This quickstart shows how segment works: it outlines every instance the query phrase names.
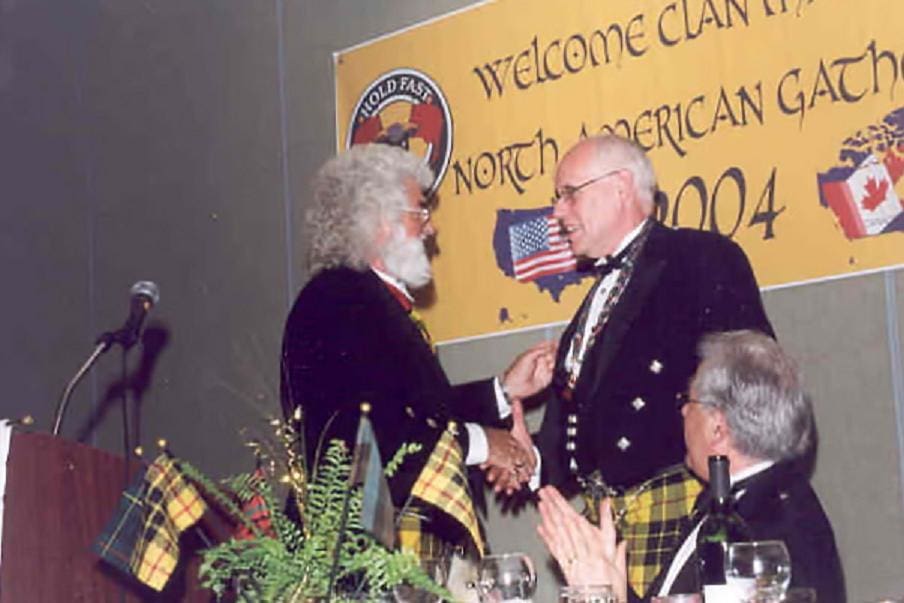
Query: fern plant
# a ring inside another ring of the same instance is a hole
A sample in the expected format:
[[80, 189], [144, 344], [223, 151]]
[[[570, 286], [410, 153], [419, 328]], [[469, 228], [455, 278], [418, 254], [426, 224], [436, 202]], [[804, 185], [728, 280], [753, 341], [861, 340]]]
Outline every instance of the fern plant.
[[[245, 527], [251, 538], [239, 540], [234, 538], [205, 550], [200, 572], [204, 586], [211, 589], [219, 599], [229, 592], [240, 602], [272, 602], [299, 603], [326, 599], [330, 588], [330, 576], [339, 547], [332, 601], [380, 601], [398, 585], [408, 584], [448, 600], [452, 596], [423, 572], [416, 556], [411, 553], [387, 550], [361, 524], [362, 487], [349, 487], [351, 457], [343, 441], [332, 440], [309, 479], [304, 481], [304, 489], [294, 488], [302, 521], [300, 526], [286, 516], [270, 482], [261, 473], [237, 475], [217, 484], [188, 463], [181, 463], [184, 472], [227, 512]], [[248, 518], [241, 508], [252, 500], [262, 503], [269, 511], [270, 527], [265, 531]], [[387, 465], [392, 471], [398, 466], [409, 449], [404, 446]]]

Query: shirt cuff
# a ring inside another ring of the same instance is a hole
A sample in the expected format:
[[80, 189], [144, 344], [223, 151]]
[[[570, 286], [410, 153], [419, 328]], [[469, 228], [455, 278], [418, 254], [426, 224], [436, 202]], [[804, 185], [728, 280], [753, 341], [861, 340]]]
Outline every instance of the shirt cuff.
[[499, 377], [494, 377], [493, 381], [498, 413], [500, 419], [506, 419], [511, 413], [511, 406], [506, 395]]
[[476, 465], [486, 462], [488, 458], [488, 444], [486, 435], [483, 429], [480, 425], [473, 423], [464, 423], [464, 426], [468, 433], [469, 440], [468, 451], [465, 460], [465, 464], [469, 466]]
[[528, 482], [528, 486], [531, 491], [536, 491], [541, 486], [541, 471], [542, 459], [539, 450], [535, 445], [533, 449], [536, 461], [536, 465], [532, 474]]

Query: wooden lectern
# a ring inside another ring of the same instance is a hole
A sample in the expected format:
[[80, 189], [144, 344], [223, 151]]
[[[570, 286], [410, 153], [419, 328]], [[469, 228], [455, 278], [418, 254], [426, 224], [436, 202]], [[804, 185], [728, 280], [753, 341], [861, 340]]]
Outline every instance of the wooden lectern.
[[177, 570], [163, 593], [156, 593], [110, 568], [91, 551], [91, 545], [114, 514], [121, 494], [125, 487], [125, 460], [107, 452], [47, 434], [13, 431], [8, 463], [3, 517], [2, 554], [0, 561], [0, 603], [66, 602], [212, 601], [212, 592], [201, 589], [197, 581], [196, 562], [188, 569]]

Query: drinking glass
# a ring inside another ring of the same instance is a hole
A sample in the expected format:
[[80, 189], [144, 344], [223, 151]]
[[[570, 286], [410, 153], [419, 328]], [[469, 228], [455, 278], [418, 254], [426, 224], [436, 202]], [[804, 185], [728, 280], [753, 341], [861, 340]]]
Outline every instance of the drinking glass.
[[[406, 584], [397, 585], [393, 590], [396, 603], [439, 603], [442, 598], [427, 591], [412, 585]], [[451, 560], [447, 558], [427, 558], [419, 560], [419, 564], [426, 574], [436, 583], [441, 586], [445, 586], [447, 582], [449, 573], [449, 568]]]
[[680, 594], [670, 594], [659, 596], [654, 596], [650, 598], [651, 603], [702, 603], [703, 601], [701, 594], [697, 593], [684, 593]]
[[523, 553], [507, 553], [495, 555], [486, 555], [480, 562], [477, 585], [481, 602], [486, 603], [519, 602], [530, 601], [536, 589], [536, 575], [533, 564], [529, 556]]
[[731, 543], [726, 553], [726, 582], [735, 589], [742, 601], [755, 601], [763, 603], [772, 603], [781, 601], [787, 591], [791, 575], [790, 557], [786, 545], [781, 541], [743, 542]]
[[816, 603], [817, 599], [815, 589], [811, 588], [797, 587], [793, 587], [788, 589], [781, 603]]
[[581, 586], [565, 586], [561, 587], [559, 595], [559, 603], [617, 603], [614, 594], [609, 585], [585, 585]]

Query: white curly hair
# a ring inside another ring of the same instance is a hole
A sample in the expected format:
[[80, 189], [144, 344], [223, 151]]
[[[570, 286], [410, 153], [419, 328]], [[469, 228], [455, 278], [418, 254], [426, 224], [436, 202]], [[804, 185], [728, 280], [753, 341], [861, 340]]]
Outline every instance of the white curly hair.
[[379, 252], [376, 246], [376, 235], [382, 222], [392, 224], [407, 206], [408, 201], [404, 183], [411, 178], [423, 189], [428, 189], [433, 181], [433, 175], [429, 167], [419, 158], [401, 148], [383, 144], [364, 144], [354, 146], [327, 161], [319, 170], [313, 182], [313, 198], [304, 218], [310, 242], [308, 260], [312, 273], [325, 268], [344, 266], [360, 270], [366, 268]]

